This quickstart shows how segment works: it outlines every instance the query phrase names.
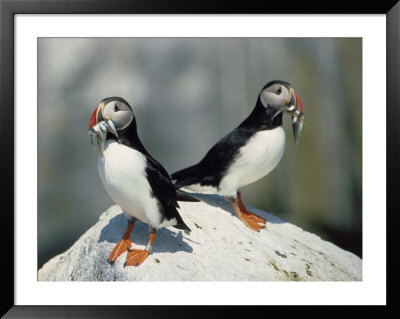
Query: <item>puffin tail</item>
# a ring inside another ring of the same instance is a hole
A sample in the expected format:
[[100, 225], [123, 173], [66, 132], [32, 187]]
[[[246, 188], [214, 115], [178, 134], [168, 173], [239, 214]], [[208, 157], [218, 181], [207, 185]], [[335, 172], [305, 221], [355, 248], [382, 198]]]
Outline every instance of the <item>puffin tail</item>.
[[176, 190], [177, 196], [177, 201], [192, 202], [199, 202], [200, 200], [189, 195], [180, 190]]
[[198, 183], [201, 179], [199, 175], [201, 171], [201, 170], [198, 165], [198, 164], [191, 166], [182, 170], [176, 172], [171, 175], [171, 179], [174, 183], [175, 188], [178, 189], [183, 188], [181, 187], [192, 185]]
[[176, 212], [176, 216], [175, 217], [177, 221], [177, 224], [173, 226], [175, 228], [186, 231], [190, 232], [191, 230], [185, 223], [182, 218], [179, 214], [180, 213]]

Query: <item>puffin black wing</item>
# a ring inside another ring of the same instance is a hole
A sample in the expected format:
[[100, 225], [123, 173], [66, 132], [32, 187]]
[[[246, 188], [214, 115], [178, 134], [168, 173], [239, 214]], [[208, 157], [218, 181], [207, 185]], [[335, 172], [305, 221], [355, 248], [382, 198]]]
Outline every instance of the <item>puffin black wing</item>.
[[[152, 194], [151, 195], [157, 198], [160, 204], [164, 214], [165, 218], [168, 220], [175, 218], [177, 222], [176, 228], [190, 231], [189, 227], [185, 224], [182, 218], [178, 212], [176, 208], [179, 208], [179, 204], [177, 202], [178, 199], [183, 198], [183, 194], [178, 195], [176, 190], [171, 180], [169, 175], [162, 165], [150, 156], [146, 156], [147, 160], [147, 164], [146, 171], [147, 177], [152, 190]], [[187, 202], [190, 198], [190, 201], [198, 201], [198, 200], [184, 194]]]
[[175, 181], [175, 187], [178, 189], [182, 187], [200, 183], [201, 186], [209, 186], [218, 187], [218, 186], [226, 171], [235, 160], [241, 147], [245, 145], [248, 140], [255, 132], [254, 130], [239, 126], [234, 130], [223, 138], [212, 147], [201, 161], [197, 164], [176, 172], [171, 175], [171, 179]]

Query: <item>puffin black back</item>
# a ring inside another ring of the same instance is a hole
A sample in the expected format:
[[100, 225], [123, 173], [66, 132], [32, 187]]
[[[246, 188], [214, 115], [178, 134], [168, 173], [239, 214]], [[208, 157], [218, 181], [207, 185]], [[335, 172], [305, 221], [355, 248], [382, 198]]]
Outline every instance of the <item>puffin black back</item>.
[[198, 184], [202, 186], [207, 186], [218, 187], [226, 171], [238, 154], [240, 148], [244, 146], [253, 135], [258, 132], [264, 130], [271, 130], [282, 125], [282, 120], [283, 114], [281, 113], [274, 117], [276, 109], [272, 108], [265, 108], [262, 103], [259, 96], [258, 98], [255, 107], [249, 116], [236, 128], [216, 143], [207, 153], [201, 161], [197, 164], [176, 172], [171, 175], [171, 179], [176, 180], [175, 187], [178, 189], [187, 185]]

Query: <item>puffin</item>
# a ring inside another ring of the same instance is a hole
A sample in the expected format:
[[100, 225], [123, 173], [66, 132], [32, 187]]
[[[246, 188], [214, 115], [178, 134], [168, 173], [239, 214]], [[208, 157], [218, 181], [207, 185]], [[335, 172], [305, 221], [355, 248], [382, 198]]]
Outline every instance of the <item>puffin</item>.
[[[149, 154], [138, 137], [136, 120], [132, 108], [126, 100], [120, 97], [107, 97], [101, 101], [92, 114], [90, 118], [88, 129], [90, 139], [93, 145], [93, 138], [97, 139], [98, 153], [97, 168], [103, 185], [109, 195], [116, 204], [120, 206], [128, 221], [128, 226], [120, 241], [116, 244], [107, 261], [112, 265], [123, 252], [128, 251], [124, 266], [137, 266], [143, 263], [151, 251], [157, 229], [164, 227], [173, 226], [186, 232], [190, 232], [190, 228], [184, 222], [177, 209], [179, 205], [176, 201], [200, 201], [183, 193], [175, 188], [166, 169]], [[148, 224], [149, 232], [148, 242], [145, 249], [133, 249], [129, 238], [135, 224], [138, 220]]]
[[255, 182], [270, 173], [279, 163], [283, 155], [285, 147], [285, 134], [282, 124], [283, 114], [288, 113], [292, 115], [292, 122], [295, 144], [298, 144], [300, 134], [303, 126], [304, 118], [303, 107], [299, 97], [289, 83], [281, 80], [275, 80], [266, 84], [259, 93], [255, 106], [250, 114], [242, 123], [216, 143], [197, 164], [173, 173], [171, 177], [177, 189], [187, 189], [194, 192], [209, 194], [217, 194], [224, 197], [230, 201], [237, 216], [247, 227], [254, 231], [258, 232], [265, 227], [267, 220], [249, 211], [243, 202], [239, 189], [244, 186]]

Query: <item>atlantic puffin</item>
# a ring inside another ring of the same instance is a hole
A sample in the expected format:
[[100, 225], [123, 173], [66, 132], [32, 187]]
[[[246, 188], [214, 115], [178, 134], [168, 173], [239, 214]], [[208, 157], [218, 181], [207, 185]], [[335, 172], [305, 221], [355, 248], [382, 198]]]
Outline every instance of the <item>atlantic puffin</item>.
[[266, 220], [248, 211], [241, 198], [239, 188], [257, 181], [268, 174], [277, 166], [283, 155], [285, 147], [285, 134], [282, 124], [284, 110], [292, 115], [292, 121], [295, 143], [297, 145], [304, 119], [303, 107], [300, 99], [290, 84], [279, 79], [266, 84], [259, 93], [254, 109], [251, 113], [242, 123], [213, 146], [199, 163], [174, 173], [171, 177], [177, 189], [185, 188], [195, 192], [217, 194], [223, 196], [232, 203], [236, 215], [247, 227], [258, 232], [265, 227]]
[[[136, 120], [132, 109], [128, 102], [120, 97], [109, 97], [102, 100], [91, 116], [88, 129], [91, 142], [93, 137], [97, 138], [99, 153], [97, 164], [98, 171], [103, 185], [114, 202], [120, 206], [128, 220], [128, 226], [119, 243], [115, 246], [108, 259], [111, 264], [124, 252], [128, 250], [125, 266], [138, 266], [145, 260], [151, 251], [153, 242], [155, 238], [156, 230], [162, 227], [172, 226], [185, 231], [191, 231], [176, 209], [180, 207], [176, 201], [199, 201], [175, 189], [169, 175], [162, 165], [153, 158], [146, 150], [138, 137]], [[129, 238], [136, 220], [147, 223], [149, 228], [149, 237], [147, 246], [144, 250], [131, 248], [132, 244]]]

